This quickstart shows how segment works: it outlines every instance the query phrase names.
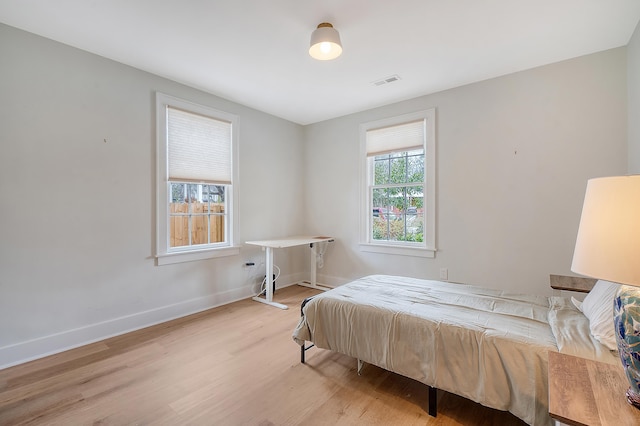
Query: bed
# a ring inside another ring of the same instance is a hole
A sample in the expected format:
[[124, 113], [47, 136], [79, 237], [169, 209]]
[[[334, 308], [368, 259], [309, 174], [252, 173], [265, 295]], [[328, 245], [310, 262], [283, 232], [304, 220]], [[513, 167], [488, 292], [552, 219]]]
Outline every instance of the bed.
[[[313, 346], [338, 352], [356, 358], [359, 363], [366, 362], [416, 380], [429, 386], [429, 414], [436, 416], [435, 390], [439, 389], [459, 395], [489, 407], [510, 412], [532, 426], [554, 424], [548, 414], [547, 359], [549, 351], [557, 351], [614, 364], [619, 362], [617, 354], [605, 345], [600, 337], [593, 334], [590, 320], [580, 302], [566, 298], [517, 294], [467, 285], [394, 276], [372, 275], [357, 280], [305, 300], [301, 318], [293, 333], [293, 340], [301, 346], [301, 359], [303, 363], [305, 350]], [[593, 291], [592, 301], [609, 297]], [[606, 309], [612, 302], [598, 304]], [[608, 319], [613, 330], [611, 315]]]

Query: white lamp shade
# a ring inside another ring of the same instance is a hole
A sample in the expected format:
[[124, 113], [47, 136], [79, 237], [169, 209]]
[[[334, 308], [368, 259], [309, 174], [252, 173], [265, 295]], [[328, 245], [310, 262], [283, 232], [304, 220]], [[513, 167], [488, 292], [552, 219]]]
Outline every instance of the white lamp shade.
[[588, 183], [577, 237], [571, 271], [603, 280], [640, 287], [640, 175], [590, 179]]
[[311, 36], [309, 54], [314, 58], [320, 60], [331, 60], [336, 58], [342, 54], [342, 47], [338, 31], [329, 23], [320, 23]]

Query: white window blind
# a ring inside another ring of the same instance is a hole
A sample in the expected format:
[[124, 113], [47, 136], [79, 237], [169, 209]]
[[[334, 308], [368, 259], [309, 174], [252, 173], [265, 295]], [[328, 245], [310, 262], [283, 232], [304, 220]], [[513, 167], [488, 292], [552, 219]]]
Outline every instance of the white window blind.
[[170, 181], [200, 182], [214, 184], [232, 184], [231, 134], [232, 128], [231, 123], [184, 111], [167, 106], [168, 164], [168, 177]]
[[422, 149], [424, 145], [425, 135], [425, 120], [421, 120], [375, 129], [367, 130], [366, 135], [366, 152], [368, 157], [380, 155], [400, 151], [410, 151], [416, 149]]

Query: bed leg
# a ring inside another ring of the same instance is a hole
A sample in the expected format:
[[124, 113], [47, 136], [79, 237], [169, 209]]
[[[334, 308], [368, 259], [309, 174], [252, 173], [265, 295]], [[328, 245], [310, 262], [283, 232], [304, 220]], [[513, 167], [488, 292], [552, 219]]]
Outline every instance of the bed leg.
[[360, 377], [362, 369], [364, 365], [364, 362], [358, 358], [357, 361], [357, 373]]
[[437, 417], [437, 388], [429, 386], [428, 387], [428, 414], [433, 417]]
[[305, 352], [309, 349], [315, 346], [313, 343], [307, 346], [303, 343], [300, 348], [300, 357], [301, 363], [305, 364]]
[[[305, 346], [306, 341], [302, 343], [300, 353], [301, 355], [300, 360], [301, 358], [301, 363], [305, 364], [305, 351], [313, 347], [314, 345], [313, 343], [308, 346]], [[306, 298], [302, 301], [300, 309], [301, 317], [303, 317], [304, 313], [303, 309], [305, 306], [314, 296], [309, 296], [311, 297]]]

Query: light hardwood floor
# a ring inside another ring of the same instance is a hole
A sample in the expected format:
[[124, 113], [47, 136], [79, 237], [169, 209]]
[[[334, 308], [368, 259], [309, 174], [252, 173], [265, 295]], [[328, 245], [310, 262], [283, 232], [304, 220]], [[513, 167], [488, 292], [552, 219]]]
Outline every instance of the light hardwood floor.
[[299, 318], [299, 307], [302, 299], [315, 293], [312, 289], [293, 286], [277, 291], [275, 300], [289, 305], [288, 311], [247, 300], [242, 301], [110, 339], [0, 371], [0, 425], [261, 425], [519, 425], [525, 424], [508, 413], [490, 409], [445, 392], [438, 391], [438, 415], [436, 419], [427, 415], [427, 386], [367, 364], [359, 377], [356, 371], [356, 359], [316, 348], [307, 351], [307, 365], [299, 363], [299, 347], [292, 341], [291, 334]]

